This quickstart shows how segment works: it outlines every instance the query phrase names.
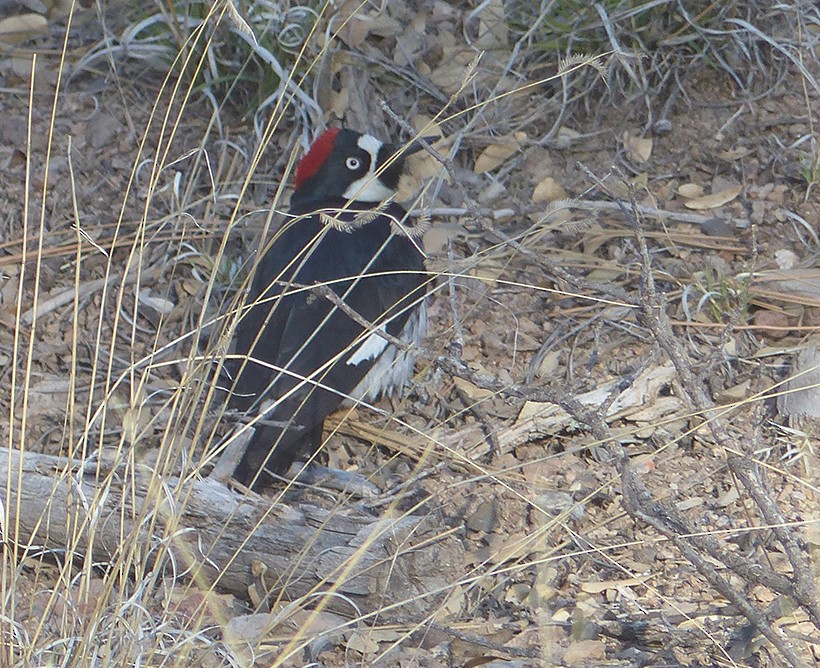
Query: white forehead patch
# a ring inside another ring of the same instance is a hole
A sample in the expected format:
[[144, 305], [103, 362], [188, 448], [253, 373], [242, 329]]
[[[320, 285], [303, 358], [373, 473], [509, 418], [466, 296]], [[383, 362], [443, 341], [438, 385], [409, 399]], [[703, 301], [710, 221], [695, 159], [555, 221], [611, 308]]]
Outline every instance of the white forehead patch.
[[379, 151], [382, 147], [383, 143], [371, 135], [364, 134], [359, 137], [357, 141], [358, 146], [369, 153], [371, 157], [371, 170], [375, 167], [377, 160]]
[[383, 143], [374, 137], [366, 134], [360, 136], [357, 140], [357, 146], [368, 153], [371, 157], [368, 172], [362, 177], [353, 182], [342, 195], [347, 199], [363, 202], [382, 202], [394, 195], [394, 191], [386, 186], [375, 174], [377, 166], [378, 155]]

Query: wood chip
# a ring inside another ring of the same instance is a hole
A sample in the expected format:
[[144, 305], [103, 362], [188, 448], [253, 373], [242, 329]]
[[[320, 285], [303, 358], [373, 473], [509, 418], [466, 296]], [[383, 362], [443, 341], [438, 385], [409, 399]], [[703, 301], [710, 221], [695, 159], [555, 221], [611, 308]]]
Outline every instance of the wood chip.
[[684, 203], [687, 208], [694, 210], [705, 210], [717, 208], [735, 200], [742, 190], [742, 185], [736, 185], [705, 196], [694, 198], [689, 200]]

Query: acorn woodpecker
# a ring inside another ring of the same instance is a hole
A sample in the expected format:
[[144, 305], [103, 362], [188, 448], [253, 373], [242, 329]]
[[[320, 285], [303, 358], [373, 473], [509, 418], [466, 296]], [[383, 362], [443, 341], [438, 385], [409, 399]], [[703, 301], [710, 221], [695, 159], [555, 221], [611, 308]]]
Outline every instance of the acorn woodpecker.
[[401, 389], [414, 369], [413, 346], [418, 344], [426, 329], [425, 295], [429, 278], [419, 246], [408, 232], [407, 211], [391, 199], [397, 190], [406, 155], [422, 148], [416, 142], [397, 146], [347, 129], [331, 128], [320, 135], [297, 166], [295, 184], [287, 218], [257, 266], [245, 309], [238, 321], [235, 340], [239, 363], [232, 389], [230, 405], [257, 420], [253, 435], [233, 477], [247, 486], [268, 478], [263, 472], [282, 474], [298, 459], [310, 457], [321, 447], [323, 420], [346, 401], [370, 401]]

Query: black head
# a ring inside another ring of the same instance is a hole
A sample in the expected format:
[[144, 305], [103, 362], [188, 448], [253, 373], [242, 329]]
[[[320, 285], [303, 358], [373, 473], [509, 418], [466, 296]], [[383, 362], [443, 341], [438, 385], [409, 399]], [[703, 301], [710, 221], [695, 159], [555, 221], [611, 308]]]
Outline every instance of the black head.
[[[381, 202], [395, 194], [404, 165], [404, 157], [422, 147], [413, 143], [407, 146], [386, 144], [372, 136], [346, 129], [332, 128], [319, 135], [296, 169], [296, 182], [292, 203], [320, 202], [339, 198], [370, 203]], [[405, 151], [399, 155], [403, 147]]]

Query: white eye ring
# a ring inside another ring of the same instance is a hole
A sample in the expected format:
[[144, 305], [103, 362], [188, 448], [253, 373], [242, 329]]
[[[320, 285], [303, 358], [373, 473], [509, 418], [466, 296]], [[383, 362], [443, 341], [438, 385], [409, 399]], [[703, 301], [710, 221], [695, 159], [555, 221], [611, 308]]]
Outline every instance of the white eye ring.
[[346, 167], [351, 170], [356, 170], [360, 168], [361, 163], [359, 159], [354, 157], [348, 157], [346, 160]]

